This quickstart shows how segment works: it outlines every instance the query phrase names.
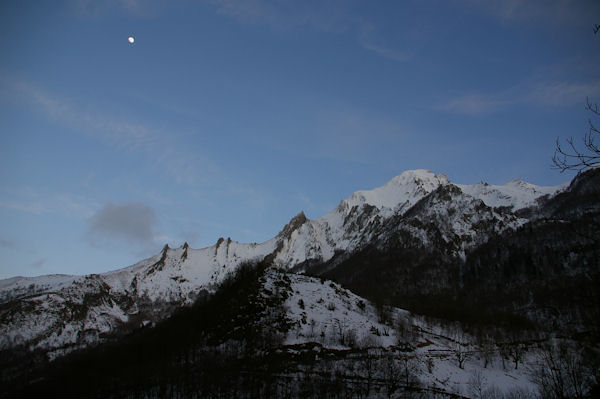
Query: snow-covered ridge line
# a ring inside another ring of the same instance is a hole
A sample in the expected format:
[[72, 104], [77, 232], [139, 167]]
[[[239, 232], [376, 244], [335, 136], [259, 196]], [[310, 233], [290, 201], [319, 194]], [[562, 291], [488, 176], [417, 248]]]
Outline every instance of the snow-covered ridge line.
[[367, 204], [390, 211], [400, 207], [407, 209], [419, 200], [439, 187], [444, 185], [453, 184], [461, 189], [463, 193], [482, 200], [485, 204], [491, 207], [508, 206], [516, 210], [535, 205], [537, 199], [546, 195], [553, 195], [568, 187], [568, 183], [556, 186], [539, 186], [516, 179], [510, 181], [503, 185], [490, 185], [482, 182], [472, 185], [458, 184], [450, 182], [445, 174], [436, 174], [428, 170], [420, 169], [406, 171], [392, 179], [386, 185], [370, 190], [363, 190], [353, 193], [345, 202], [350, 206]]
[[233, 241], [220, 239], [215, 245], [199, 249], [187, 248], [187, 244], [178, 248], [165, 248], [162, 252], [128, 267], [100, 274], [78, 276], [74, 275], [53, 275], [34, 277], [15, 277], [0, 281], [0, 304], [29, 295], [60, 291], [90, 278], [98, 279], [107, 285], [112, 292], [127, 293], [153, 301], [162, 300], [171, 300], [175, 297], [185, 298], [184, 302], [193, 301], [193, 294], [203, 289], [209, 289], [220, 281], [228, 272], [244, 261], [260, 260], [275, 249], [275, 239], [270, 240], [262, 244], [244, 244]]
[[[185, 275], [180, 277], [201, 286], [216, 282], [223, 273], [223, 268], [227, 270], [245, 260], [258, 259], [276, 251], [275, 263], [286, 268], [311, 259], [329, 260], [338, 251], [349, 251], [360, 242], [368, 238], [364, 236], [365, 225], [356, 225], [350, 228], [351, 213], [369, 204], [377, 209], [363, 224], [370, 222], [377, 217], [384, 218], [403, 213], [423, 198], [441, 186], [452, 184], [445, 175], [433, 173], [429, 170], [419, 169], [406, 171], [392, 179], [383, 186], [370, 190], [357, 191], [343, 201], [332, 211], [320, 218], [308, 219], [299, 214], [289, 230], [284, 229], [279, 235], [261, 244], [245, 244], [230, 240], [219, 239], [215, 245], [199, 249], [189, 249], [190, 257], [178, 270]], [[567, 184], [551, 187], [538, 186], [515, 179], [501, 186], [482, 183], [472, 185], [454, 184], [466, 195], [481, 200], [490, 207], [511, 207], [516, 210], [535, 205], [538, 198], [548, 195], [553, 195], [566, 188]], [[0, 301], [4, 302], [20, 295], [59, 290], [80, 280], [85, 276], [50, 275], [29, 278], [19, 277], [0, 280]], [[159, 254], [131, 266], [99, 275], [114, 289], [121, 290], [130, 286], [134, 276], [160, 259]], [[163, 283], [156, 277], [151, 285], [158, 286]], [[152, 289], [147, 288], [148, 295], [152, 296]], [[166, 276], [167, 280], [174, 276]]]
[[486, 183], [480, 183], [473, 185], [468, 185], [456, 184], [464, 193], [476, 198], [480, 199], [487, 205], [491, 207], [501, 207], [503, 206], [510, 207], [514, 210], [526, 208], [535, 205], [537, 200], [541, 197], [554, 195], [568, 187], [568, 183], [557, 186], [538, 186], [517, 179], [513, 179], [504, 185], [490, 185]]

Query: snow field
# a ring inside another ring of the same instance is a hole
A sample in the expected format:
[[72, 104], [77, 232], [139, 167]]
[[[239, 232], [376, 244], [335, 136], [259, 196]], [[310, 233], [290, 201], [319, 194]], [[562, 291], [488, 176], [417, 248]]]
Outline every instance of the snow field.
[[[293, 346], [315, 342], [330, 350], [347, 350], [359, 358], [367, 353], [376, 358], [380, 366], [390, 354], [401, 365], [405, 362], [410, 365], [411, 373], [418, 378], [421, 386], [469, 397], [476, 397], [476, 391], [499, 395], [514, 392], [537, 392], [537, 387], [531, 380], [531, 371], [536, 365], [535, 349], [525, 355], [517, 370], [508, 359], [503, 362], [499, 354], [493, 355], [486, 368], [480, 350], [475, 343], [475, 338], [457, 329], [456, 325], [452, 327], [461, 339], [451, 338], [445, 328], [440, 325], [401, 309], [395, 308], [388, 309], [392, 321], [387, 324], [380, 322], [377, 308], [368, 301], [333, 282], [296, 274], [286, 274], [291, 281], [291, 289], [284, 305], [288, 316], [293, 322], [293, 326], [283, 344]], [[458, 349], [466, 353], [464, 362], [460, 368], [455, 354]], [[272, 282], [280, 272], [270, 272], [271, 276], [265, 286], [273, 290]], [[341, 361], [341, 369], [351, 367], [353, 373], [356, 362], [350, 366]], [[404, 328], [404, 333], [397, 328]]]

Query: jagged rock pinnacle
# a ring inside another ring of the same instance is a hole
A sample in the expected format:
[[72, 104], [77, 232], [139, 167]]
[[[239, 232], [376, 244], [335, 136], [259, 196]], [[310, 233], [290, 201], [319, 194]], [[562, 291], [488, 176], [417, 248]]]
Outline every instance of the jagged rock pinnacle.
[[279, 234], [279, 236], [289, 238], [293, 232], [303, 225], [307, 220], [307, 219], [303, 211], [302, 211], [292, 218], [289, 223], [285, 225], [283, 229]]
[[182, 256], [181, 254], [181, 259], [183, 260], [187, 259], [188, 253], [188, 248], [189, 246], [187, 242], [185, 242], [182, 247], [183, 251]]

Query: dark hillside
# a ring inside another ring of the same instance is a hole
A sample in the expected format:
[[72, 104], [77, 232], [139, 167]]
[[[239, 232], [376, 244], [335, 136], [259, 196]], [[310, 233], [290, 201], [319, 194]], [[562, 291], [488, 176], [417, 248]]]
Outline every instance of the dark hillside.
[[454, 242], [445, 240], [438, 224], [425, 224], [422, 220], [410, 219], [411, 215], [427, 210], [428, 203], [422, 202], [395, 223], [418, 223], [428, 236], [429, 244], [425, 244], [404, 228], [386, 227], [393, 232], [337, 264], [314, 266], [309, 270], [314, 274], [320, 274], [318, 270], [327, 270], [323, 276], [337, 281], [363, 296], [423, 314], [476, 324], [491, 324], [514, 328], [538, 328], [575, 333], [582, 332], [598, 333], [600, 314], [600, 246], [597, 241], [600, 236], [600, 170], [592, 170], [577, 177], [566, 191], [545, 202], [532, 220], [516, 230], [511, 230], [499, 235], [493, 234], [489, 226], [482, 225], [481, 234], [489, 234], [489, 239], [466, 253], [465, 259], [452, 255], [457, 246]]
[[[154, 328], [143, 329], [116, 342], [105, 344], [69, 355], [50, 363], [45, 362], [31, 370], [15, 370], [16, 378], [3, 374], [3, 397], [78, 397], [143, 397], [148, 394], [158, 397], [187, 397], [187, 393], [201, 393], [200, 398], [243, 390], [238, 386], [243, 370], [261, 370], [269, 367], [269, 363], [257, 362], [264, 350], [280, 343], [283, 332], [287, 329], [285, 316], [278, 305], [284, 300], [283, 296], [272, 295], [268, 297], [261, 295], [262, 280], [267, 264], [261, 263], [257, 265], [247, 264], [237, 269], [235, 273], [226, 279], [215, 294], [200, 300], [193, 307], [184, 309]], [[177, 394], [173, 390], [177, 385]]]

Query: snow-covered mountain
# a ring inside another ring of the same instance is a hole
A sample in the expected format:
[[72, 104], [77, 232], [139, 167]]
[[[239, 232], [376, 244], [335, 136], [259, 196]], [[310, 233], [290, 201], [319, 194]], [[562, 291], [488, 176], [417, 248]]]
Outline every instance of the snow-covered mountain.
[[[100, 275], [19, 277], [0, 281], [0, 379], [16, 397], [34, 397], [53, 389], [61, 396], [67, 396], [178, 397], [464, 397], [570, 397], [574, 391], [591, 393], [598, 388], [598, 356], [600, 257], [600, 170], [592, 170], [576, 177], [568, 186], [541, 187], [515, 180], [502, 186], [453, 184], [443, 175], [419, 170], [407, 171], [375, 190], [356, 192], [323, 217], [309, 220], [301, 211], [273, 238], [261, 244], [245, 244], [221, 238], [213, 246], [201, 249], [164, 247], [160, 253], [129, 267]], [[582, 376], [573, 382], [555, 374], [566, 367]], [[47, 362], [82, 347], [87, 349], [57, 361]]]
[[[462, 236], [473, 232], [472, 226], [479, 220], [480, 210], [475, 208], [483, 206], [489, 214], [480, 216], [498, 222], [494, 227], [498, 233], [505, 229], [517, 227], [528, 220], [517, 216], [522, 209], [535, 206], [538, 201], [564, 190], [566, 186], [542, 187], [514, 180], [503, 186], [490, 186], [482, 183], [474, 185], [455, 185], [449, 182], [445, 175], [423, 170], [412, 170], [395, 177], [384, 186], [368, 191], [357, 191], [347, 199], [341, 201], [335, 209], [321, 218], [310, 220], [306, 219], [302, 213], [297, 216], [286, 226], [284, 240], [280, 241], [275, 260], [277, 264], [287, 268], [292, 267], [302, 271], [302, 262], [322, 262], [330, 260], [337, 253], [347, 253], [355, 251], [368, 243], [394, 220], [404, 215], [420, 202], [440, 191], [452, 194], [452, 198], [445, 197], [438, 201], [438, 208], [453, 209], [448, 233]], [[448, 224], [449, 219], [442, 222]]]
[[[159, 254], [126, 268], [107, 273], [84, 276], [44, 276], [32, 278], [17, 277], [0, 281], [0, 350], [19, 346], [57, 354], [159, 321], [181, 306], [192, 304], [198, 297], [213, 290], [227, 274], [244, 262], [268, 259], [278, 268], [302, 272], [315, 265], [343, 259], [376, 241], [381, 241], [401, 231], [425, 245], [434, 245], [437, 239], [451, 244], [452, 256], [463, 257], [466, 250], [486, 241], [490, 235], [517, 228], [536, 216], [535, 208], [542, 201], [565, 190], [567, 186], [541, 187], [515, 180], [503, 186], [494, 186], [481, 183], [474, 185], [454, 185], [443, 175], [423, 170], [403, 172], [383, 186], [369, 191], [357, 191], [326, 215], [317, 219], [307, 219], [303, 213], [298, 214], [273, 238], [261, 244], [246, 244], [220, 238], [215, 245], [201, 249], [192, 249], [186, 244], [179, 248], [164, 247]], [[436, 232], [435, 238], [431, 233], [432, 224]], [[521, 212], [530, 207], [532, 212]]]

